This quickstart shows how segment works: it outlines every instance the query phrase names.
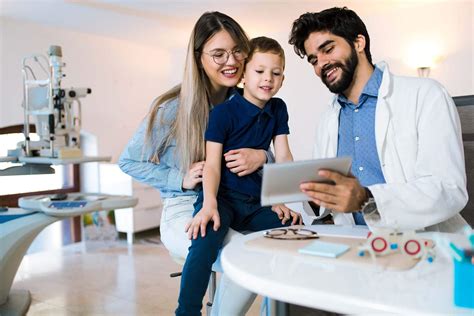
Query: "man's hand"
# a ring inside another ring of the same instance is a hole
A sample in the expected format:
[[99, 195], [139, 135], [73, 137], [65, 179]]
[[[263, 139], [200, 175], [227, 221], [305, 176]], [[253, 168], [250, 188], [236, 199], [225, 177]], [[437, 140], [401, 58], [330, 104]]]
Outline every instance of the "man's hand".
[[282, 220], [282, 224], [285, 224], [288, 220], [292, 219], [292, 225], [296, 224], [301, 225], [302, 223], [302, 219], [300, 214], [296, 212], [295, 212], [288, 208], [283, 204], [276, 204], [278, 205], [273, 205], [271, 209], [272, 209], [273, 212], [277, 213], [278, 217]]
[[301, 184], [300, 187], [301, 191], [310, 197], [313, 202], [323, 207], [331, 209], [338, 212], [354, 212], [360, 210], [362, 205], [368, 198], [366, 191], [356, 178], [351, 175], [349, 176], [344, 176], [336, 172], [325, 170], [320, 170], [318, 174], [323, 177], [333, 181], [335, 185], [311, 182]]
[[205, 161], [201, 161], [199, 162], [193, 163], [188, 171], [184, 176], [182, 185], [183, 189], [189, 189], [191, 190], [195, 188], [197, 184], [202, 182], [202, 177], [204, 165]]
[[184, 231], [188, 233], [188, 239], [197, 239], [200, 230], [201, 232], [201, 236], [205, 238], [207, 225], [211, 219], [214, 223], [213, 227], [214, 231], [218, 230], [220, 226], [220, 217], [218, 211], [216, 207], [207, 207], [203, 206], [203, 207], [186, 226]]
[[240, 149], [231, 150], [224, 154], [224, 158], [226, 162], [226, 166], [232, 173], [236, 173], [239, 177], [244, 176], [250, 174], [254, 172], [266, 162], [266, 155], [264, 150], [260, 150], [247, 148], [242, 148]]

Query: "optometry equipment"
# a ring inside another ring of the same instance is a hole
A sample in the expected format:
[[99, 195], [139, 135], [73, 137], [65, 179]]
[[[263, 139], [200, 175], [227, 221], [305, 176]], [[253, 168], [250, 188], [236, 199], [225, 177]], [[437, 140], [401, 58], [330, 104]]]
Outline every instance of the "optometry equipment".
[[[81, 124], [81, 99], [91, 93], [91, 88], [61, 88], [61, 81], [64, 76], [62, 69], [65, 65], [62, 61], [62, 52], [60, 46], [50, 46], [48, 58], [42, 55], [33, 55], [24, 58], [22, 70], [23, 75], [24, 139], [16, 149], [8, 151], [8, 157], [0, 157], [0, 163], [4, 162], [14, 164], [20, 162], [22, 166], [14, 165], [0, 170], [0, 176], [36, 174], [50, 174], [55, 172], [49, 165], [77, 164], [88, 162], [110, 161], [111, 157], [85, 157], [82, 152], [80, 140]], [[18, 204], [24, 209], [1, 208], [0, 217], [0, 284], [0, 315], [25, 315], [32, 298], [28, 290], [16, 290], [10, 292], [16, 272], [28, 248], [41, 230], [52, 223], [65, 218], [103, 210], [114, 210], [136, 206], [138, 199], [130, 196], [84, 193], [70, 193], [21, 197]], [[30, 130], [30, 122], [34, 122], [39, 140], [32, 140]]]
[[[81, 112], [81, 99], [91, 93], [91, 89], [86, 87], [65, 89], [61, 87], [61, 81], [65, 75], [63, 71], [62, 50], [60, 46], [50, 46], [48, 53], [48, 58], [40, 54], [33, 55], [23, 58], [22, 66], [23, 88], [24, 128], [23, 132], [25, 140], [19, 143], [17, 148], [8, 151], [8, 157], [0, 157], [0, 162], [15, 162], [35, 164], [53, 164], [76, 163], [95, 161], [109, 161], [111, 157], [84, 157], [81, 150], [80, 137], [82, 119]], [[41, 173], [50, 173], [43, 168], [40, 172], [28, 171], [24, 168], [23, 173], [18, 170], [14, 172], [4, 172], [0, 169], [1, 175]], [[30, 122], [35, 124], [35, 131], [40, 140], [31, 140]]]
[[369, 234], [367, 239], [364, 245], [360, 246], [358, 255], [362, 257], [369, 254], [373, 260], [378, 256], [384, 256], [396, 252], [400, 252], [414, 259], [426, 260], [429, 262], [433, 262], [435, 257], [433, 246], [429, 241], [421, 238], [413, 231], [407, 232], [399, 232], [395, 230], [386, 229], [382, 228], [378, 228]]

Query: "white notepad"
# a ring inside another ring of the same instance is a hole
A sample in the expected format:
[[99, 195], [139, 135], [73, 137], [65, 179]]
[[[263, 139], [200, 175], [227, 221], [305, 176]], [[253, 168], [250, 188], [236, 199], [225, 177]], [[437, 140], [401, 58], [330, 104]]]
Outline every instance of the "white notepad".
[[302, 248], [298, 249], [298, 252], [305, 254], [307, 254], [327, 257], [336, 258], [344, 253], [350, 249], [350, 246], [344, 244], [332, 243], [320, 241], [314, 241]]

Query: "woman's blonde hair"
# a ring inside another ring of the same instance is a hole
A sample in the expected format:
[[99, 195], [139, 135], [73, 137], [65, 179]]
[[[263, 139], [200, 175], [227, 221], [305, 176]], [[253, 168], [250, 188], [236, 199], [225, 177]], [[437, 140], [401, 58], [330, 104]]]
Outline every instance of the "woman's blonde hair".
[[[171, 99], [178, 98], [179, 105], [176, 119], [172, 122], [169, 134], [165, 137], [161, 144], [156, 144], [155, 158], [159, 157], [171, 143], [172, 139], [176, 139], [176, 153], [180, 163], [180, 168], [184, 174], [193, 162], [205, 160], [205, 146], [204, 135], [207, 125], [210, 107], [211, 83], [201, 64], [201, 56], [204, 45], [212, 36], [222, 30], [226, 30], [236, 43], [239, 48], [246, 52], [249, 52], [249, 39], [239, 24], [229, 16], [219, 12], [206, 12], [199, 18], [194, 27], [189, 40], [182, 84], [174, 87], [156, 99], [153, 104], [149, 113], [146, 137], [148, 145], [153, 136], [153, 126], [159, 109], [162, 104]], [[160, 124], [167, 124], [162, 118]]]

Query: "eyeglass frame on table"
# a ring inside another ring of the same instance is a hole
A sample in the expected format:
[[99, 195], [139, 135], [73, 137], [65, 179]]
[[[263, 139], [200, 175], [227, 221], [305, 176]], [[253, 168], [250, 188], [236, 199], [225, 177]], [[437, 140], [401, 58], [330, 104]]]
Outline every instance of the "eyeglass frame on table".
[[[284, 240], [299, 240], [318, 239], [319, 235], [314, 231], [308, 229], [300, 228], [277, 228], [269, 230], [264, 232], [264, 236], [271, 239]], [[288, 235], [289, 232], [293, 233], [293, 235]]]

